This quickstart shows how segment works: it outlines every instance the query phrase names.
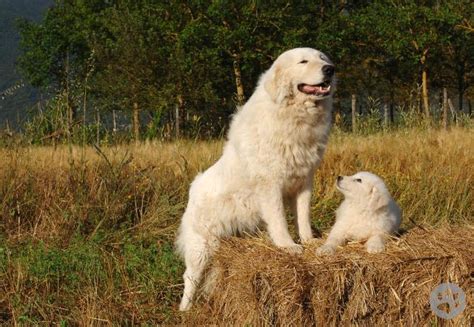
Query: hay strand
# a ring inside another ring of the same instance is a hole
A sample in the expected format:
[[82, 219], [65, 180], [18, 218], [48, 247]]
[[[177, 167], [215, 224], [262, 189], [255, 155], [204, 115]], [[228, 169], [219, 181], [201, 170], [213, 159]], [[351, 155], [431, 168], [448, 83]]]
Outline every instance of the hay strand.
[[[224, 242], [215, 256], [211, 271], [212, 287], [208, 287], [208, 294], [202, 297], [196, 309], [185, 317], [185, 321], [202, 324], [270, 326], [316, 326], [356, 325], [360, 326], [399, 325], [409, 326], [420, 325], [438, 325], [471, 326], [473, 317], [474, 241], [474, 228], [470, 226], [453, 228], [425, 229], [415, 228], [389, 243], [386, 252], [379, 254], [367, 254], [362, 244], [351, 244], [338, 250], [335, 255], [327, 257], [317, 257], [314, 250], [324, 241], [320, 240], [306, 247], [304, 255], [293, 256], [273, 248], [267, 240], [252, 238], [233, 238]], [[430, 309], [429, 297], [432, 290], [442, 282], [451, 282], [460, 286], [466, 294], [467, 306], [463, 313], [451, 320], [439, 319]]]

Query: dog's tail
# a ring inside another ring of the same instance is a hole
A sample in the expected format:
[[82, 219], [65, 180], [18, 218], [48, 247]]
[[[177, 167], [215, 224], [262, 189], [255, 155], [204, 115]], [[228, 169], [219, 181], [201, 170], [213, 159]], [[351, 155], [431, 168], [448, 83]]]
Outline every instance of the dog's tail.
[[187, 249], [192, 241], [194, 234], [192, 230], [193, 217], [194, 213], [191, 206], [188, 205], [182, 217], [180, 226], [179, 226], [175, 242], [175, 253], [184, 259]]
[[181, 221], [181, 224], [177, 232], [177, 234], [175, 242], [175, 252], [179, 257], [184, 258], [185, 250], [185, 245], [186, 243], [184, 239], [185, 237], [184, 238], [185, 233], [183, 231], [184, 226], [183, 225], [183, 221]]

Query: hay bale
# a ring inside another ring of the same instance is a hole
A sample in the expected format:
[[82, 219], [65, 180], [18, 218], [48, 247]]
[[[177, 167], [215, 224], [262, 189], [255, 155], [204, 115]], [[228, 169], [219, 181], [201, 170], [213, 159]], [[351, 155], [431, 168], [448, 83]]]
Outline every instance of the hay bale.
[[[267, 240], [233, 238], [223, 243], [215, 257], [208, 280], [213, 282], [208, 288], [208, 295], [203, 297], [194, 311], [184, 319], [195, 324], [286, 326], [299, 325], [309, 326], [360, 325], [408, 325], [452, 324], [458, 326], [469, 326], [473, 323], [474, 237], [474, 227], [427, 229], [415, 228], [400, 238], [389, 243], [387, 251], [381, 254], [367, 254], [362, 244], [350, 244], [331, 257], [319, 257], [314, 254], [322, 239], [307, 247], [302, 256], [293, 256], [276, 249]], [[429, 296], [434, 287], [444, 282], [452, 282], [460, 286], [466, 293], [467, 306], [462, 314], [451, 320], [444, 320], [435, 316], [430, 309]]]

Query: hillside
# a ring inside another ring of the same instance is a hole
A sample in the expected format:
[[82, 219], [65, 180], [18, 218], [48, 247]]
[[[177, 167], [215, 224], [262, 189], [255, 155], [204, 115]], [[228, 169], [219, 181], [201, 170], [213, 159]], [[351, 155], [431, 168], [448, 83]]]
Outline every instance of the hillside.
[[[15, 21], [20, 17], [33, 20], [39, 20], [47, 7], [53, 3], [53, 0], [37, 0], [33, 1], [21, 0], [1, 0], [0, 6], [0, 93], [4, 93], [8, 89], [13, 87], [19, 84], [21, 78], [15, 68], [15, 62], [19, 52], [18, 46], [19, 40], [19, 36], [15, 27]], [[16, 122], [18, 118], [22, 118], [27, 110], [34, 102], [37, 94], [33, 88], [26, 86], [13, 91], [13, 94], [2, 97], [0, 97], [0, 126], [3, 127], [7, 119], [12, 123]]]

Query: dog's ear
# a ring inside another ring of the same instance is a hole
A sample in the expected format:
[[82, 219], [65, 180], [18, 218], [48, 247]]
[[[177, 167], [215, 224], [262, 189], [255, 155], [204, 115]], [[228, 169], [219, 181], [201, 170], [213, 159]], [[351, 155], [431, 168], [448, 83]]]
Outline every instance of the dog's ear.
[[369, 206], [371, 209], [375, 211], [379, 209], [388, 205], [390, 200], [390, 199], [387, 195], [382, 193], [376, 186], [373, 186], [370, 192]]
[[279, 65], [275, 64], [268, 72], [265, 77], [264, 83], [264, 87], [266, 91], [270, 96], [275, 103], [280, 103], [287, 97], [288, 93], [289, 83], [285, 80], [283, 70]]

